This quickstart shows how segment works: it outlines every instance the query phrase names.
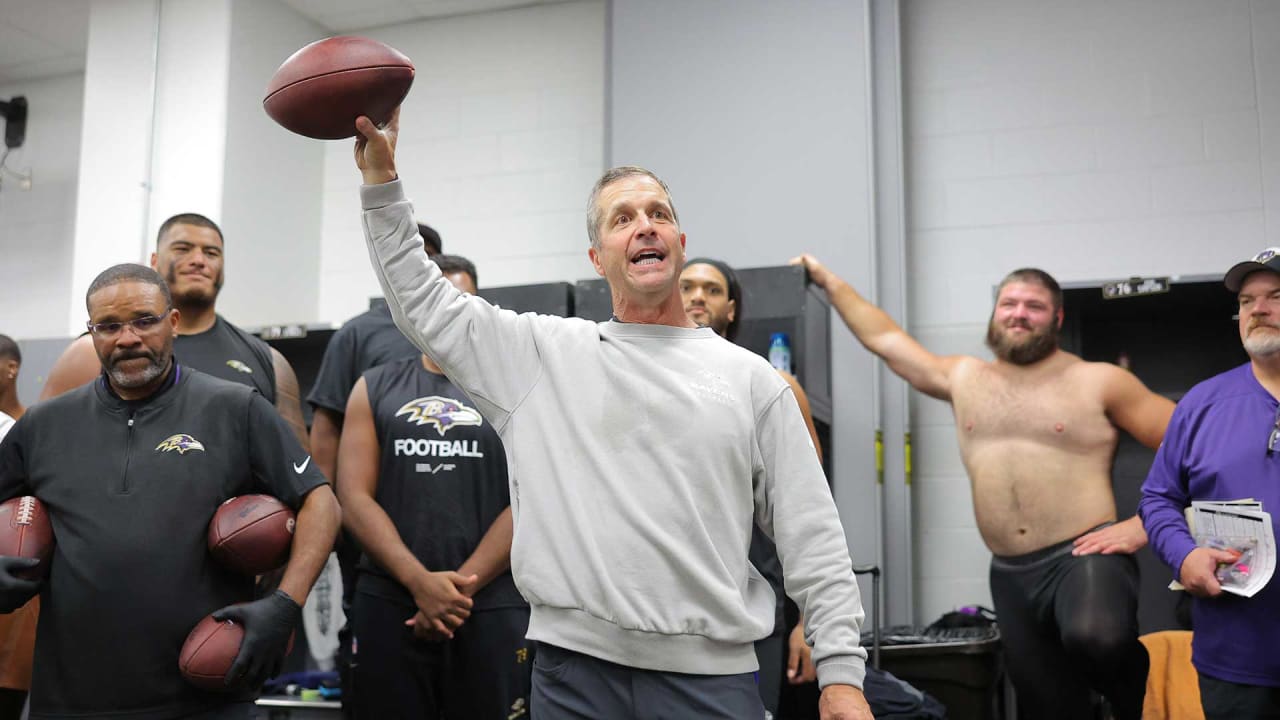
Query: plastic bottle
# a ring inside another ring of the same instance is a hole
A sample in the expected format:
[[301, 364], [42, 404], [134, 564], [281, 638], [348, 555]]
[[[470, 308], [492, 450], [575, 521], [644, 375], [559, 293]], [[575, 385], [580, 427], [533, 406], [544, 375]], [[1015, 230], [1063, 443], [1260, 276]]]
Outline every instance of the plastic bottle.
[[768, 360], [774, 368], [790, 373], [792, 369], [792, 356], [790, 342], [786, 333], [776, 332], [771, 334], [768, 352]]

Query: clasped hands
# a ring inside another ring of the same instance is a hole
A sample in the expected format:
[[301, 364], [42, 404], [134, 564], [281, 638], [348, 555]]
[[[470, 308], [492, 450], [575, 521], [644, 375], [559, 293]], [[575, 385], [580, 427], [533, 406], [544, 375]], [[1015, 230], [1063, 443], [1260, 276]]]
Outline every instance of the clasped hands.
[[453, 571], [426, 572], [411, 590], [416, 605], [418, 609], [414, 616], [405, 621], [405, 625], [411, 627], [415, 636], [420, 640], [439, 641], [452, 639], [456, 630], [469, 618], [473, 604], [472, 595], [477, 590], [478, 575], [465, 576]]

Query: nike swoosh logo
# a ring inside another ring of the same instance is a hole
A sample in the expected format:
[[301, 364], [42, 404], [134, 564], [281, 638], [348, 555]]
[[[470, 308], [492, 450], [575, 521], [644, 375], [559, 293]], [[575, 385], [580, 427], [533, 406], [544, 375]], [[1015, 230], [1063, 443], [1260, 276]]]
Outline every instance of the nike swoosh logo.
[[301, 474], [305, 471], [309, 464], [311, 458], [309, 455], [300, 465], [296, 463], [293, 464], [293, 468], [296, 474]]

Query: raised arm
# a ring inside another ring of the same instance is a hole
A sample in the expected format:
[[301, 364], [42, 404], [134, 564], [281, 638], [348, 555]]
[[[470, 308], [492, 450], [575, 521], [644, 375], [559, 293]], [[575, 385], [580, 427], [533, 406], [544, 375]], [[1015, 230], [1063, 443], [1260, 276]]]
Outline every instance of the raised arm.
[[481, 413], [498, 429], [541, 376], [542, 361], [538, 343], [554, 343], [564, 328], [576, 326], [569, 319], [525, 313], [520, 315], [491, 305], [480, 297], [460, 292], [427, 256], [402, 185], [396, 175], [394, 157], [399, 115], [397, 110], [385, 128], [376, 128], [365, 116], [357, 119], [356, 159], [365, 183], [361, 188], [363, 226], [372, 264], [397, 327], [411, 343], [430, 356], [450, 380], [475, 400]]
[[811, 255], [805, 254], [791, 260], [791, 264], [804, 266], [813, 282], [823, 289], [847, 326], [867, 349], [885, 360], [891, 370], [919, 391], [941, 400], [949, 401], [951, 397], [951, 373], [961, 358], [939, 356], [930, 352], [909, 335], [882, 310], [861, 296], [847, 283], [825, 267]]
[[[271, 348], [276, 388], [276, 409], [289, 425], [302, 446], [310, 452], [308, 435], [301, 407], [300, 392], [296, 375], [290, 363], [277, 349]], [[326, 474], [326, 478], [331, 480], [331, 476]]]
[[472, 601], [465, 591], [477, 578], [466, 578], [455, 572], [432, 572], [425, 568], [403, 541], [392, 520], [376, 499], [381, 452], [365, 380], [361, 377], [350, 395], [339, 448], [337, 485], [338, 497], [344, 509], [343, 523], [373, 560], [411, 593], [420, 612], [431, 624], [414, 625], [415, 632], [420, 635], [433, 631], [446, 638], [469, 617]]
[[102, 368], [93, 346], [91, 337], [86, 334], [74, 339], [59, 357], [50, 372], [38, 399], [46, 400], [92, 381], [101, 374]]

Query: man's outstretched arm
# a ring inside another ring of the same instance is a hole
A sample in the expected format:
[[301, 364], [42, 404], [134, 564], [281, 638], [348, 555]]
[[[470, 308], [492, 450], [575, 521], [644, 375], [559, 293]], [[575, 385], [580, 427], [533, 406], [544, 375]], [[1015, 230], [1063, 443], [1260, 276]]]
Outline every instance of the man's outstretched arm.
[[950, 375], [959, 358], [938, 356], [930, 352], [909, 335], [882, 310], [864, 298], [846, 282], [827, 269], [813, 256], [805, 254], [791, 260], [791, 264], [804, 266], [813, 282], [823, 289], [847, 326], [866, 348], [886, 361], [890, 369], [919, 391], [941, 400], [949, 401], [951, 394]]

